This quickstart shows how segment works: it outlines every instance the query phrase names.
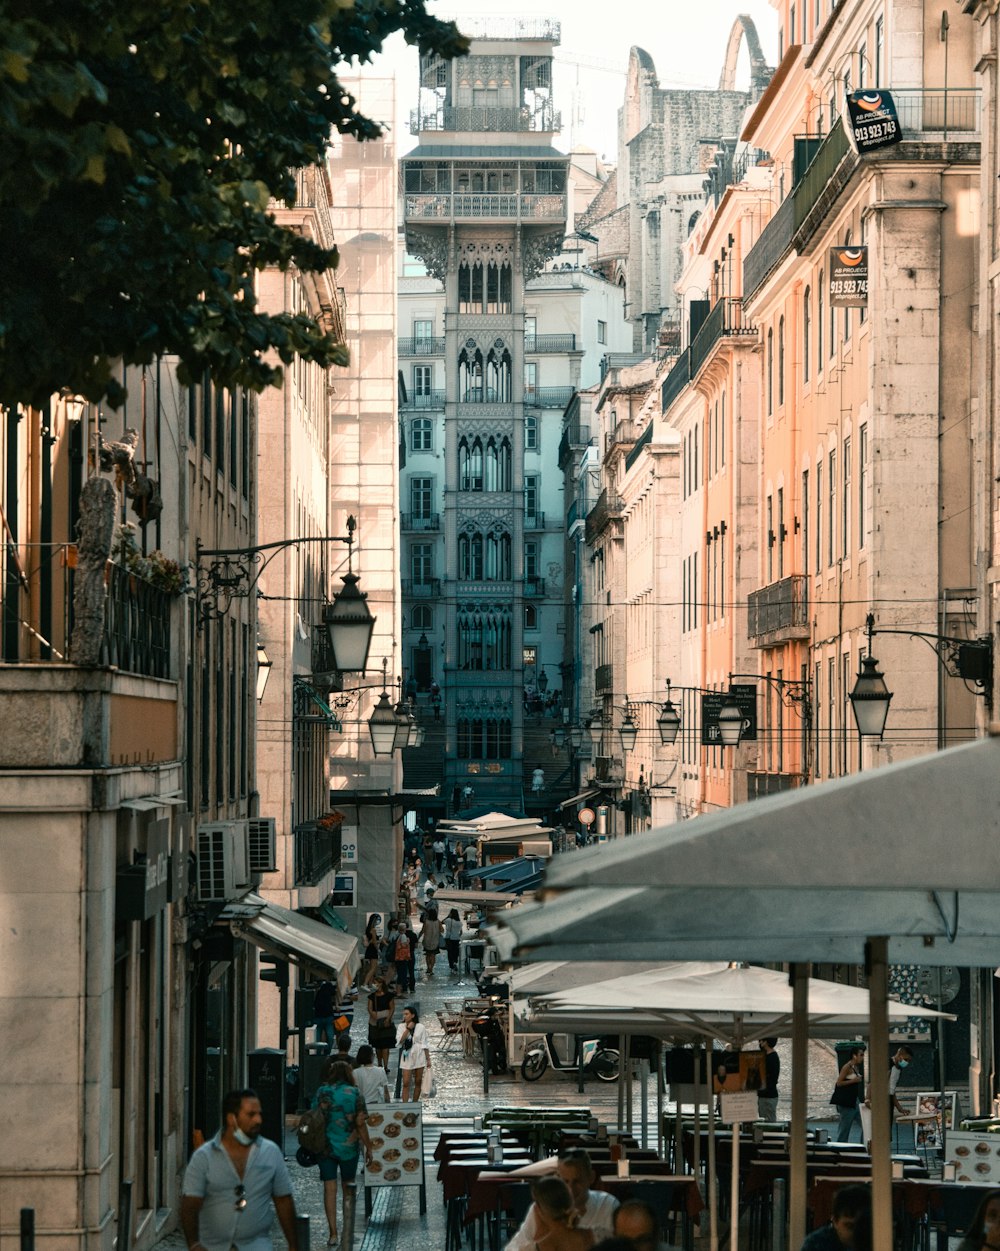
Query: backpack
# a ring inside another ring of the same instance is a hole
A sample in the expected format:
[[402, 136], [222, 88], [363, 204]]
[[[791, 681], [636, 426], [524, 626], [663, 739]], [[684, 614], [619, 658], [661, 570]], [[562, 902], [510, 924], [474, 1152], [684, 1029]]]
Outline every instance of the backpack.
[[404, 962], [409, 961], [411, 954], [410, 942], [408, 934], [404, 931], [401, 931], [396, 942], [394, 952], [394, 962]]
[[328, 1150], [327, 1125], [330, 1105], [328, 1100], [323, 1099], [316, 1108], [308, 1110], [300, 1117], [296, 1130], [297, 1139], [300, 1146], [317, 1156], [324, 1156]]

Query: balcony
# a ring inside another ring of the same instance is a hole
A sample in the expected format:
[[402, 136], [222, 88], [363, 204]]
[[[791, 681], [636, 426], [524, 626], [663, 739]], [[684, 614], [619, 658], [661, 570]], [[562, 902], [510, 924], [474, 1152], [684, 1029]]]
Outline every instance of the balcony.
[[294, 845], [294, 873], [296, 886], [314, 886], [340, 865], [342, 832], [339, 825], [329, 828], [320, 821], [310, 821], [295, 827], [293, 831]]
[[571, 352], [576, 351], [576, 334], [537, 334], [535, 335], [526, 335], [524, 341], [524, 350], [526, 354], [537, 354]]
[[666, 413], [675, 400], [681, 395], [691, 378], [691, 370], [690, 347], [680, 355], [661, 385], [661, 413]]
[[613, 428], [605, 434], [605, 447], [604, 451], [605, 457], [617, 448], [631, 447], [641, 429], [637, 421], [630, 419], [625, 419], [617, 422]]
[[763, 798], [769, 795], [778, 794], [800, 787], [803, 783], [803, 777], [798, 774], [757, 772], [747, 772], [747, 796], [748, 800]]
[[622, 759], [606, 756], [594, 756], [594, 779], [597, 784], [609, 787], [621, 786], [624, 781], [624, 765]]
[[404, 215], [407, 220], [469, 221], [486, 220], [565, 222], [567, 211], [566, 196], [560, 193], [459, 193], [407, 194], [404, 199]]
[[654, 420], [650, 419], [642, 433], [626, 455], [624, 465], [626, 472], [630, 470], [642, 454], [642, 450], [652, 442], [654, 431]]
[[609, 663], [597, 665], [595, 671], [595, 694], [601, 694], [607, 693], [613, 691], [613, 665]]
[[426, 532], [437, 532], [440, 528], [440, 517], [438, 513], [415, 513], [411, 512], [401, 514], [401, 527], [402, 531]]
[[421, 579], [414, 579], [402, 580], [401, 589], [404, 596], [415, 598], [431, 598], [439, 596], [441, 584], [439, 578], [425, 578]]
[[690, 345], [690, 372], [692, 377], [696, 377], [718, 343], [726, 337], [755, 338], [757, 333], [757, 327], [744, 315], [741, 299], [725, 297], [715, 303]]
[[623, 506], [620, 497], [605, 487], [586, 519], [586, 525], [585, 536], [588, 543], [593, 542], [612, 522], [620, 520]]
[[790, 193], [780, 205], [745, 258], [743, 277], [743, 299], [748, 299], [761, 287], [768, 276], [775, 270], [791, 249], [795, 226], [795, 198]]
[[523, 584], [523, 592], [525, 598], [544, 598], [546, 591], [546, 584], [544, 579], [539, 577], [525, 577]]
[[459, 107], [443, 106], [425, 110], [411, 110], [409, 124], [410, 134], [447, 131], [490, 133], [553, 133], [561, 130], [561, 114], [548, 104], [534, 111], [526, 107]]
[[891, 94], [896, 107], [904, 141], [918, 135], [923, 138], [932, 135], [956, 141], [979, 139], [981, 132], [981, 91], [975, 88], [943, 89], [905, 88], [892, 90]]
[[792, 640], [809, 640], [810, 634], [807, 580], [805, 575], [791, 575], [751, 593], [748, 598], [748, 637], [752, 646], [761, 648]]
[[524, 407], [564, 409], [576, 393], [574, 387], [534, 387], [525, 390], [523, 398]]
[[401, 400], [399, 406], [401, 410], [443, 410], [445, 403], [446, 392], [442, 390], [432, 390], [432, 391], [419, 394], [407, 394], [406, 398]]
[[311, 686], [320, 691], [343, 690], [342, 675], [336, 668], [334, 655], [327, 628], [323, 625], [312, 626], [310, 670]]
[[537, 511], [531, 512], [526, 511], [524, 517], [524, 527], [525, 531], [537, 531], [545, 529], [545, 513]]
[[445, 340], [444, 336], [434, 337], [423, 336], [400, 338], [397, 342], [398, 356], [439, 356], [444, 354], [445, 346]]

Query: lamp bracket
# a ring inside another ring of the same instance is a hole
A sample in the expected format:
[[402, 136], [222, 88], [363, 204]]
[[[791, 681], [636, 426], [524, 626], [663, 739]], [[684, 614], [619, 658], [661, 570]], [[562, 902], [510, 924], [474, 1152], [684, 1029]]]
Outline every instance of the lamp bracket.
[[874, 614], [869, 614], [866, 621], [866, 632], [869, 638], [869, 653], [871, 637], [878, 634], [898, 635], [918, 639], [926, 643], [936, 655], [943, 669], [949, 675], [973, 683], [975, 694], [985, 697], [987, 709], [992, 707], [993, 667], [993, 639], [991, 635], [984, 635], [974, 639], [946, 636], [928, 632], [874, 626]]
[[197, 543], [195, 562], [199, 631], [205, 621], [222, 619], [226, 616], [234, 600], [249, 598], [269, 564], [280, 551], [310, 543], [340, 543], [348, 545], [350, 566], [356, 526], [355, 517], [347, 518], [348, 534], [343, 536], [301, 536], [239, 549], [206, 549]]
[[729, 678], [731, 684], [734, 679], [742, 679], [766, 682], [777, 689], [783, 705], [795, 711], [798, 716], [807, 722], [812, 721], [812, 699], [811, 684], [809, 680], [779, 678], [772, 675], [756, 673], [730, 673]]

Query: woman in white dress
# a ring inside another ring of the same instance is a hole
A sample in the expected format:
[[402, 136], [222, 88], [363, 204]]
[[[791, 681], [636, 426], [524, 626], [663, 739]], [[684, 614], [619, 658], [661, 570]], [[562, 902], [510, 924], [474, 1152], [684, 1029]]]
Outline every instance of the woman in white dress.
[[400, 1053], [400, 1068], [402, 1075], [402, 1101], [419, 1101], [422, 1079], [428, 1056], [428, 1037], [426, 1029], [420, 1022], [418, 1013], [415, 1007], [409, 1006], [404, 1009], [402, 1022], [397, 1031], [397, 1043]]

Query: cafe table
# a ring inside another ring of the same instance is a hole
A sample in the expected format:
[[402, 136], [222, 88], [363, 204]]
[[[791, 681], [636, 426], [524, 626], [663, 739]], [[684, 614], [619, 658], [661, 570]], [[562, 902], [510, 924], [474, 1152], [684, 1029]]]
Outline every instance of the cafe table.
[[502, 1160], [491, 1160], [485, 1150], [478, 1152], [462, 1151], [451, 1154], [439, 1163], [438, 1180], [442, 1183], [443, 1197], [446, 1207], [446, 1251], [457, 1251], [461, 1247], [463, 1227], [466, 1219], [467, 1198], [472, 1184], [481, 1172], [488, 1170], [500, 1173], [512, 1172], [533, 1162], [530, 1155], [521, 1148], [510, 1152], [504, 1151]]
[[697, 1181], [690, 1175], [662, 1175], [644, 1172], [641, 1163], [626, 1176], [601, 1176], [595, 1183], [595, 1189], [612, 1193], [620, 1202], [630, 1198], [642, 1199], [663, 1215], [670, 1214], [669, 1225], [674, 1225], [677, 1215], [681, 1217], [682, 1244], [685, 1251], [693, 1251], [694, 1239], [694, 1227], [705, 1205]]
[[[892, 1182], [894, 1221], [898, 1227], [897, 1245], [905, 1251], [927, 1251], [930, 1245], [931, 1214], [940, 1203], [940, 1182], [925, 1178], [905, 1177]], [[807, 1206], [812, 1215], [812, 1225], [814, 1230], [830, 1222], [835, 1194], [846, 1183], [843, 1177], [818, 1176], [812, 1179], [807, 1196]], [[871, 1174], [849, 1178], [852, 1184], [871, 1185]]]

